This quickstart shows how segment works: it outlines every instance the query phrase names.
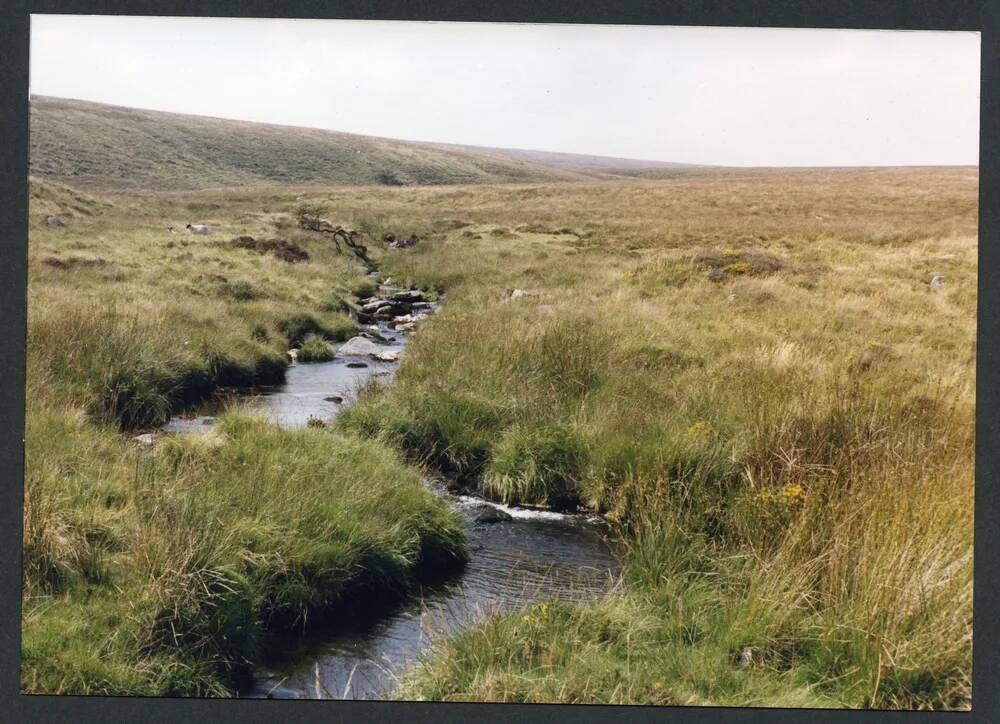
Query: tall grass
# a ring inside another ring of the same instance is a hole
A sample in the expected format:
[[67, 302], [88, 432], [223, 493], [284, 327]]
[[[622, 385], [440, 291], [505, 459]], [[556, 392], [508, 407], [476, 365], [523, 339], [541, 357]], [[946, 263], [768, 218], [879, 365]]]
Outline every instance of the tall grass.
[[[466, 555], [460, 523], [422, 485], [418, 473], [399, 465], [388, 450], [313, 428], [291, 433], [237, 412], [222, 417], [215, 433], [202, 437], [168, 439], [148, 451], [61, 413], [40, 413], [31, 417], [26, 508], [26, 622], [24, 632], [24, 685], [28, 691], [191, 694], [226, 690], [259, 654], [269, 630], [305, 627], [314, 617], [346, 616], [351, 606], [390, 602], [404, 595], [417, 581], [460, 566]], [[51, 619], [76, 607], [122, 617], [117, 624], [71, 638], [63, 654], [50, 655], [62, 625]], [[190, 675], [162, 690], [155, 668], [166, 660], [185, 665]], [[125, 672], [129, 661], [145, 662], [136, 688], [136, 671]], [[83, 662], [66, 669], [65, 655]], [[86, 669], [101, 670], [101, 676], [87, 679]], [[117, 600], [123, 595], [130, 603], [125, 611]]]
[[[236, 409], [221, 416], [213, 433], [189, 438], [159, 437], [151, 448], [131, 439], [132, 429], [158, 426], [178, 410], [210, 395], [217, 387], [273, 384], [284, 379], [287, 349], [308, 333], [343, 339], [355, 325], [331, 306], [364, 276], [327, 249], [316, 248], [308, 265], [262, 260], [230, 245], [205, 242], [176, 255], [191, 244], [135, 224], [136, 208], [120, 202], [57, 238], [33, 229], [28, 332], [26, 463], [23, 556], [22, 690], [29, 692], [175, 695], [227, 695], [240, 683], [276, 629], [302, 630], [316, 620], [349, 620], [354, 608], [393, 603], [420, 582], [460, 568], [467, 554], [459, 520], [386, 448], [324, 430], [285, 431]], [[219, 290], [211, 269], [248, 268], [267, 296], [245, 300]], [[87, 247], [100, 265], [44, 261], [67, 258], [67, 248]], [[126, 269], [107, 276], [99, 270]]]
[[[30, 690], [207, 691], [215, 680], [197, 673], [249, 658], [268, 624], [294, 625], [333, 607], [365, 580], [397, 592], [438, 561], [461, 558], [453, 523], [422, 496], [415, 474], [388, 456], [386, 445], [494, 499], [600, 512], [624, 545], [623, 590], [587, 605], [550, 604], [493, 618], [455, 637], [444, 637], [403, 683], [399, 696], [428, 699], [966, 709], [970, 703], [976, 245], [976, 174], [957, 169], [760, 173], [669, 181], [498, 188], [247, 190], [149, 198], [134, 236], [110, 223], [138, 210], [129, 196], [67, 230], [32, 229], [28, 487], [25, 536], [28, 591], [25, 682]], [[330, 326], [362, 275], [316, 241], [298, 237], [311, 262], [289, 266], [226, 246], [185, 246], [157, 235], [154, 225], [192, 203], [206, 204], [225, 234], [293, 232], [282, 220], [300, 203], [324, 205], [339, 223], [420, 234], [411, 250], [373, 249], [386, 275], [447, 294], [447, 302], [411, 340], [392, 388], [371, 388], [329, 428], [283, 434], [237, 414], [224, 422], [220, 438], [170, 443], [145, 454], [115, 436], [116, 409], [156, 417], [158, 397], [189, 364], [207, 371], [283, 353], [294, 337], [280, 322], [305, 313]], [[143, 382], [118, 386], [150, 393], [104, 397], [116, 359]], [[261, 297], [235, 300], [212, 275], [252, 280]], [[107, 643], [123, 605], [113, 584], [130, 593], [129, 637]], [[930, 290], [930, 274], [944, 270], [946, 287]], [[101, 312], [112, 299], [128, 305], [111, 316]], [[118, 331], [140, 329], [138, 346]], [[94, 331], [109, 337], [106, 350], [92, 340]]]
[[[537, 610], [506, 615], [437, 645], [434, 655], [408, 677], [400, 697], [517, 701], [811, 705], [888, 708], [966, 708], [970, 703], [974, 344], [975, 214], [969, 205], [956, 233], [945, 220], [961, 194], [944, 189], [918, 225], [897, 215], [927, 188], [912, 176], [892, 198], [874, 189], [863, 216], [843, 217], [833, 204], [846, 194], [840, 178], [786, 187], [783, 212], [760, 217], [757, 234], [730, 217], [705, 215], [715, 186], [686, 183], [663, 189], [615, 187], [578, 192], [592, 207], [568, 205], [569, 190], [544, 190], [545, 211], [503, 205], [515, 192], [479, 193], [481, 222], [386, 260], [392, 274], [448, 286], [448, 303], [412, 343], [394, 389], [372, 393], [341, 418], [340, 425], [394, 442], [417, 459], [464, 473], [460, 481], [497, 500], [586, 508], [604, 513], [626, 545], [626, 595], [593, 604], [550, 621]], [[517, 227], [533, 213], [552, 216], [551, 228], [580, 223], [591, 212], [608, 214], [576, 242]], [[650, 626], [626, 633], [622, 646], [595, 624], [626, 606]], [[835, 217], [807, 235], [801, 207], [820, 203]], [[950, 263], [954, 287], [944, 295], [929, 290], [930, 268]], [[733, 183], [745, 204], [761, 199], [776, 179], [762, 178], [757, 189]], [[725, 272], [698, 259], [751, 259], [756, 265]], [[671, 217], [646, 205], [654, 198], [682, 212]], [[511, 288], [529, 289], [533, 296], [509, 297]]]

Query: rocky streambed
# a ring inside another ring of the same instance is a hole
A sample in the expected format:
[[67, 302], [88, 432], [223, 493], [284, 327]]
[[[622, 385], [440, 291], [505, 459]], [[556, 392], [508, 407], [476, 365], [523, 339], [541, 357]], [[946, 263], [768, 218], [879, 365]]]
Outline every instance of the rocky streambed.
[[[443, 480], [427, 480], [427, 484], [462, 515], [471, 552], [469, 562], [458, 577], [422, 591], [394, 609], [339, 623], [336, 628], [314, 629], [274, 647], [254, 673], [252, 685], [240, 693], [244, 697], [377, 699], [390, 696], [400, 675], [427, 649], [433, 637], [455, 632], [490, 613], [522, 607], [544, 598], [578, 601], [593, 597], [607, 589], [617, 571], [616, 559], [594, 520], [584, 516], [506, 506], [468, 495], [452, 494]], [[377, 295], [360, 301], [355, 315], [360, 327], [358, 335], [339, 346], [329, 362], [290, 365], [284, 386], [258, 391], [251, 404], [280, 426], [291, 428], [304, 427], [312, 420], [327, 422], [357, 398], [358, 390], [373, 379], [389, 384], [411, 333], [439, 307], [418, 291], [380, 284]], [[210, 410], [173, 418], [164, 430], [173, 433], [194, 433], [211, 429], [213, 418]]]

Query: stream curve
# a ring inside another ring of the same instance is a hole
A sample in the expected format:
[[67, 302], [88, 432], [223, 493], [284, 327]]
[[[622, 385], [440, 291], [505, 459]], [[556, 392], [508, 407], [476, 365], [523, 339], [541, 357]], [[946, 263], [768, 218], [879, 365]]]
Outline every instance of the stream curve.
[[[491, 613], [521, 608], [541, 599], [580, 601], [598, 596], [611, 586], [618, 570], [616, 557], [594, 521], [587, 516], [526, 509], [489, 502], [475, 496], [449, 494], [442, 482], [427, 481], [429, 486], [462, 515], [471, 552], [467, 565], [455, 579], [424, 589], [390, 612], [331, 631], [313, 631], [283, 643], [254, 671], [253, 683], [239, 695], [254, 698], [327, 698], [378, 699], [390, 696], [398, 677], [427, 649], [434, 637], [454, 633]], [[250, 403], [277, 424], [291, 429], [306, 426], [311, 418], [328, 421], [357, 398], [358, 390], [375, 377], [389, 383], [398, 364], [365, 359], [366, 367], [347, 366], [358, 359], [334, 356], [333, 361], [309, 364], [292, 363], [283, 386], [259, 390]], [[212, 428], [212, 409], [173, 418], [163, 429], [171, 433], [195, 433]], [[394, 330], [384, 321], [378, 323], [378, 333], [391, 340], [383, 349], [403, 352], [409, 335]], [[499, 522], [478, 522], [484, 505], [502, 511]]]

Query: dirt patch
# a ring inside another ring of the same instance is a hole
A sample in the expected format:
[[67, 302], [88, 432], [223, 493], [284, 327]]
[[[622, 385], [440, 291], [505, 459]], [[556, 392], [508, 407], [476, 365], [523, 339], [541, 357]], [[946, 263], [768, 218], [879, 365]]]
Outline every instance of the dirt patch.
[[230, 244], [237, 247], [255, 251], [260, 254], [269, 254], [289, 263], [305, 262], [309, 260], [309, 254], [296, 243], [282, 239], [265, 239], [258, 240], [250, 236], [240, 236], [231, 240]]
[[50, 255], [42, 258], [41, 263], [53, 268], [67, 270], [77, 268], [94, 268], [105, 267], [110, 263], [105, 259], [98, 257], [91, 257], [69, 256], [64, 258]]
[[702, 251], [695, 254], [693, 261], [696, 268], [708, 272], [708, 277], [714, 281], [720, 281], [737, 276], [745, 275], [750, 276], [765, 276], [779, 271], [785, 267], [785, 263], [778, 257], [769, 253], [753, 251], [727, 250], [722, 252], [712, 251]]

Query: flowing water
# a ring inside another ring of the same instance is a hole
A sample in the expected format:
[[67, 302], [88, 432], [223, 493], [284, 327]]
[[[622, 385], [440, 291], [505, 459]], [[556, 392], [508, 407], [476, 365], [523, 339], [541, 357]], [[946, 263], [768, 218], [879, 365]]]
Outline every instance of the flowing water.
[[[371, 620], [347, 622], [335, 631], [313, 632], [273, 653], [265, 666], [255, 670], [253, 685], [241, 695], [254, 697], [374, 699], [389, 696], [398, 677], [426, 649], [432, 636], [455, 632], [487, 613], [523, 607], [538, 599], [585, 600], [607, 590], [617, 570], [616, 559], [594, 522], [586, 517], [503, 506], [469, 496], [454, 496], [440, 488], [436, 491], [463, 515], [471, 554], [468, 564], [454, 580], [425, 589], [406, 603], [389, 612], [373, 616]], [[311, 417], [328, 421], [357, 398], [357, 390], [372, 379], [391, 380], [396, 364], [357, 358], [335, 358], [331, 362], [290, 365], [284, 386], [259, 391], [250, 403], [279, 425], [292, 428], [305, 426]], [[165, 428], [166, 432], [187, 433], [210, 429], [213, 419], [209, 413], [174, 418]], [[403, 351], [407, 337], [380, 323], [379, 332], [391, 340], [384, 349]], [[475, 522], [487, 504], [508, 514], [511, 519], [490, 523]], [[366, 367], [348, 367], [363, 361]]]

